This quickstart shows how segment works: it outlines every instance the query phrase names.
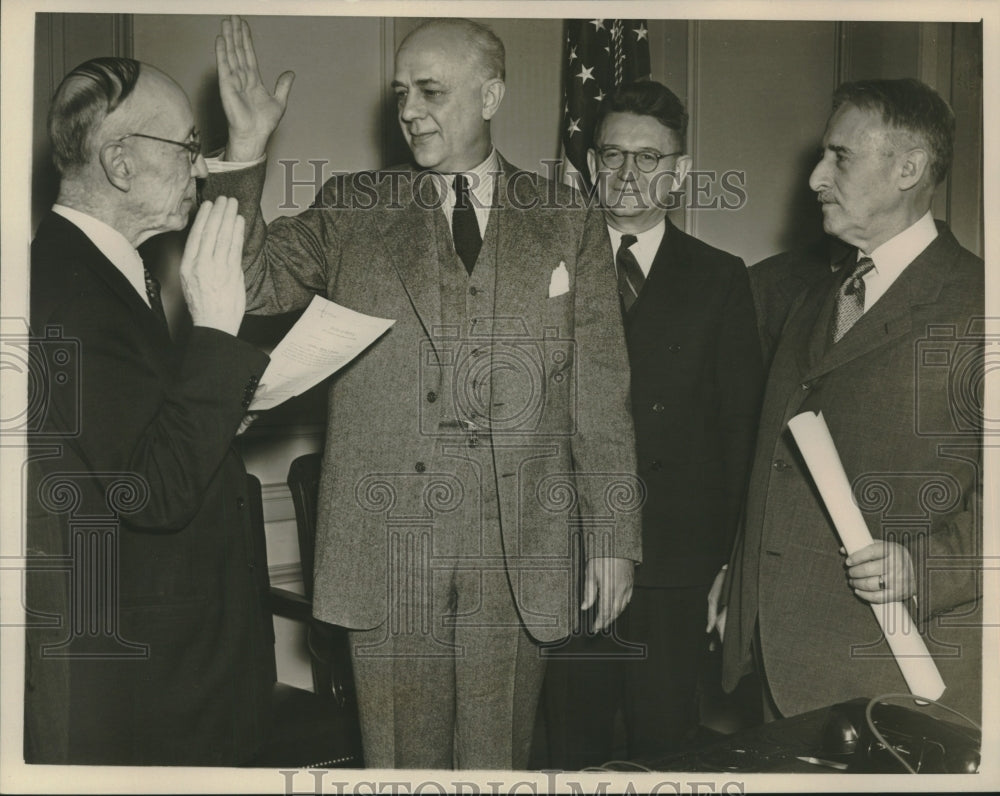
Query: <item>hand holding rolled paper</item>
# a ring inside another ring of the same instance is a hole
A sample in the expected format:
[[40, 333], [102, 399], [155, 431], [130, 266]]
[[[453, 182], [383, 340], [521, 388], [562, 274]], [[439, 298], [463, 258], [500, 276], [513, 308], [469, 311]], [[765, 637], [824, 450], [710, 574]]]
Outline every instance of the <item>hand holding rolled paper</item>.
[[847, 576], [850, 584], [860, 598], [872, 603], [884, 603], [904, 600], [915, 594], [915, 579], [911, 557], [906, 547], [894, 542], [876, 541], [866, 547], [848, 556], [845, 562], [847, 566]]
[[[876, 547], [862, 515], [854, 500], [851, 488], [835, 445], [821, 413], [805, 412], [793, 418], [788, 424], [852, 564], [863, 568], [865, 587], [871, 587], [873, 576], [877, 586], [879, 577], [885, 579], [888, 571], [884, 569], [884, 552], [894, 553], [893, 548]], [[907, 609], [902, 602], [894, 601], [879, 605], [872, 602], [871, 606], [911, 693], [932, 700], [938, 699], [944, 691], [945, 685], [917, 630]], [[895, 564], [902, 560], [897, 555]], [[893, 591], [898, 586], [894, 580]]]

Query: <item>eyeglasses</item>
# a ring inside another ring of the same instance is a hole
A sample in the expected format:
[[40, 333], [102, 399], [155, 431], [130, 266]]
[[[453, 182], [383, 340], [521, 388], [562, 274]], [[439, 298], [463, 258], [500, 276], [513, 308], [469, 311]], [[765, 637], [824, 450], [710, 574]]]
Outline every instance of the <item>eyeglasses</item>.
[[648, 173], [654, 171], [662, 159], [683, 154], [683, 152], [679, 151], [661, 155], [651, 151], [641, 151], [635, 152], [612, 147], [602, 147], [597, 150], [602, 163], [610, 169], [618, 169], [624, 164], [627, 155], [633, 155], [636, 165], [641, 172]]
[[138, 137], [170, 144], [180, 147], [188, 151], [192, 166], [201, 154], [201, 145], [198, 132], [194, 131], [192, 134], [192, 140], [186, 142], [178, 141], [140, 133], [131, 133], [121, 137], [117, 140], [121, 141], [131, 137]]

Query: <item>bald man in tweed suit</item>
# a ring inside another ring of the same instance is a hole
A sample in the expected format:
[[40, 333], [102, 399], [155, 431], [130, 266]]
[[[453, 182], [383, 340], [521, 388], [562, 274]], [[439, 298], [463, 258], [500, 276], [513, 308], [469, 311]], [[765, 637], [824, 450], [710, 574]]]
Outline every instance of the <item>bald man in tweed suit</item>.
[[504, 45], [487, 27], [453, 19], [427, 22], [409, 34], [397, 52], [393, 83], [401, 128], [416, 163], [328, 181], [308, 211], [267, 225], [248, 209], [259, 203], [266, 141], [284, 109], [291, 77], [282, 77], [273, 96], [260, 86], [246, 23], [226, 22], [218, 46], [221, 93], [231, 128], [226, 158], [248, 167], [212, 176], [207, 191], [237, 195], [248, 213], [245, 267], [249, 311], [274, 314], [303, 308], [316, 293], [363, 313], [396, 320], [391, 330], [332, 383], [320, 492], [314, 610], [319, 619], [349, 627], [367, 765], [378, 767], [441, 768], [524, 768], [544, 668], [538, 644], [567, 636], [579, 551], [585, 557], [583, 599], [597, 605], [596, 624], [607, 626], [629, 600], [634, 563], [641, 559], [633, 432], [628, 411], [628, 367], [607, 238], [601, 217], [568, 189], [511, 166], [492, 145], [490, 122], [504, 95]]

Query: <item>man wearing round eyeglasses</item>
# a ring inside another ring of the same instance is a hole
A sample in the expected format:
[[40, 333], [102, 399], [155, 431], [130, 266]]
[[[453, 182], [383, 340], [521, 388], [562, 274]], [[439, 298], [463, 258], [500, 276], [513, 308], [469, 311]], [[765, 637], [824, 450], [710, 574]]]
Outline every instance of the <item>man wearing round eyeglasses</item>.
[[550, 664], [546, 685], [551, 765], [566, 768], [598, 764], [622, 753], [615, 745], [615, 711], [623, 709], [628, 758], [653, 760], [677, 748], [698, 724], [697, 685], [702, 652], [707, 646], [705, 611], [708, 590], [731, 547], [751, 452], [763, 375], [751, 292], [743, 261], [681, 232], [666, 216], [678, 205], [692, 158], [684, 152], [687, 116], [681, 101], [663, 84], [645, 81], [621, 87], [602, 107], [588, 161], [610, 235], [631, 367], [631, 401], [636, 433], [638, 467], [647, 495], [643, 510], [643, 562], [637, 569], [632, 600], [609, 635], [574, 637], [566, 658]]
[[266, 732], [273, 665], [264, 567], [256, 566], [257, 547], [249, 514], [247, 474], [232, 443], [268, 357], [235, 336], [244, 314], [245, 288], [240, 264], [244, 234], [235, 199], [221, 197], [200, 206], [180, 264], [180, 282], [194, 324], [182, 346], [171, 339], [156, 279], [148, 272], [136, 247], [151, 236], [185, 227], [196, 200], [196, 178], [206, 176], [190, 105], [182, 89], [160, 70], [127, 58], [97, 58], [72, 69], [56, 91], [48, 121], [53, 159], [61, 178], [57, 203], [39, 226], [31, 251], [31, 322], [36, 385], [27, 511], [28, 551], [25, 752], [27, 762], [52, 764], [233, 765], [249, 762]]

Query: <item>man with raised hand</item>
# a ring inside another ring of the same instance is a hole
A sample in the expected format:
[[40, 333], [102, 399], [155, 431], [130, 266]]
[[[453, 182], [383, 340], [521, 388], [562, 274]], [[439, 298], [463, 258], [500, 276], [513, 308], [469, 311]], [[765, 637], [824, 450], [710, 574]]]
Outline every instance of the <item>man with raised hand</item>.
[[[310, 210], [265, 226], [258, 212], [250, 215], [244, 264], [250, 312], [275, 313], [302, 309], [316, 293], [363, 313], [396, 320], [391, 330], [334, 380], [330, 392], [327, 439], [320, 488], [314, 607], [317, 618], [349, 628], [367, 766], [375, 767], [508, 769], [526, 766], [543, 668], [539, 644], [568, 634], [578, 518], [592, 519], [582, 545], [586, 559], [584, 602], [597, 605], [596, 625], [605, 628], [629, 601], [634, 563], [640, 559], [633, 434], [628, 412], [627, 361], [604, 224], [568, 189], [511, 166], [493, 146], [490, 123], [505, 94], [504, 47], [488, 27], [464, 19], [439, 19], [424, 23], [407, 35], [396, 54], [394, 79], [399, 122], [415, 163], [328, 180]], [[217, 46], [221, 96], [231, 127], [226, 159], [244, 162], [248, 168], [213, 175], [207, 188], [237, 195], [246, 206], [260, 201], [266, 143], [284, 108], [291, 77], [282, 76], [273, 95], [262, 87], [246, 22], [226, 19]]]

